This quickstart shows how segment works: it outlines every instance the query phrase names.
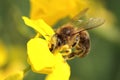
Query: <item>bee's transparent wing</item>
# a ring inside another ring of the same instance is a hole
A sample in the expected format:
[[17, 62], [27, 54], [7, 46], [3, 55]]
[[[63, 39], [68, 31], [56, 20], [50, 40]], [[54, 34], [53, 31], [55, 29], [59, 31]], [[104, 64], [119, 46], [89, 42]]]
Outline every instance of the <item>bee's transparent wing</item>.
[[86, 16], [86, 12], [87, 12], [89, 8], [87, 8], [85, 9], [79, 13], [74, 17], [73, 17], [69, 23], [77, 27], [87, 29], [87, 30], [93, 28], [97, 27], [103, 24], [105, 21], [103, 18], [87, 18]]
[[87, 12], [89, 8], [87, 8], [81, 11], [75, 16], [72, 18], [70, 22], [72, 23], [72, 22], [82, 19], [86, 17], [86, 12]]
[[[74, 34], [78, 33], [82, 31], [92, 29], [100, 26], [106, 21], [102, 18], [88, 18], [88, 20], [84, 21], [84, 24], [83, 25], [79, 25], [79, 28], [77, 32], [73, 33]], [[77, 26], [78, 26], [78, 25], [77, 24]]]
[[103, 18], [89, 18], [87, 22], [86, 23], [85, 25], [84, 23], [84, 29], [88, 30], [89, 29], [95, 28], [102, 25], [105, 21]]

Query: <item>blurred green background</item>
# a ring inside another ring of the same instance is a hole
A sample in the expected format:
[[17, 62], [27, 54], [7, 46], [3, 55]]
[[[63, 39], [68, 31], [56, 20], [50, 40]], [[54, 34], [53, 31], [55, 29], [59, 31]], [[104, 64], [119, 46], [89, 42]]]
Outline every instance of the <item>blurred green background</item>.
[[[110, 37], [107, 37], [103, 35], [99, 35], [95, 30], [99, 30], [99, 28], [97, 29], [91, 30], [89, 31], [91, 38], [91, 42], [92, 46], [91, 47], [91, 51], [89, 55], [84, 58], [81, 59], [77, 58], [73, 60], [68, 61], [71, 67], [71, 75], [70, 80], [120, 80], [120, 22], [119, 24], [120, 18], [120, 4], [119, 6], [120, 1], [118, 0], [100, 0], [105, 4], [106, 8], [112, 12], [116, 17], [116, 22], [114, 25], [113, 31], [109, 31], [110, 34], [115, 32], [116, 33], [115, 36], [111, 35], [106, 35]], [[31, 29], [25, 26], [24, 22], [22, 21], [21, 16], [29, 16], [30, 9], [30, 5], [29, 0], [0, 0], [0, 41], [5, 45], [7, 50], [8, 50], [10, 56], [12, 55], [14, 56], [11, 51], [11, 47], [13, 47], [13, 52], [15, 48], [20, 48], [18, 52], [14, 55], [22, 55], [18, 57], [16, 58], [21, 58], [26, 66], [28, 65], [26, 61], [26, 44], [29, 39], [35, 35], [34, 31]], [[34, 73], [31, 70], [25, 75], [24, 80], [44, 80], [45, 75]], [[3, 68], [7, 66], [10, 62], [11, 59], [10, 59]], [[111, 40], [111, 38], [114, 38], [114, 40]], [[111, 37], [110, 39], [108, 38]]]

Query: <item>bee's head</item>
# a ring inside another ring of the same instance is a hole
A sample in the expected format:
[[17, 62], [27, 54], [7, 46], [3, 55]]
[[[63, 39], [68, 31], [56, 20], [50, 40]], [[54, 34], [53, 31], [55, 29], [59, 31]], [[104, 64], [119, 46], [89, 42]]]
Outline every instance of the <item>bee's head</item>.
[[71, 25], [66, 25], [64, 26], [59, 29], [58, 29], [57, 33], [63, 36], [68, 37], [66, 36], [71, 36], [74, 31], [74, 27]]

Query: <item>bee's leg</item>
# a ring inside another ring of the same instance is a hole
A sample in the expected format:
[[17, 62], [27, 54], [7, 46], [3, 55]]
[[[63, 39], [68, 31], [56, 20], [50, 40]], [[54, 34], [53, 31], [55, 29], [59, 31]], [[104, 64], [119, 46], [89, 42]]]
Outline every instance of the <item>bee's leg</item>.
[[66, 49], [62, 54], [62, 56], [69, 56], [67, 55], [71, 54], [71, 49]]
[[61, 47], [60, 51], [62, 54], [62, 56], [69, 56], [67, 55], [71, 54], [72, 51], [71, 50], [68, 45], [65, 45]]
[[73, 53], [70, 54], [66, 56], [63, 56], [65, 60], [70, 60], [74, 58], [75, 56], [75, 54]]

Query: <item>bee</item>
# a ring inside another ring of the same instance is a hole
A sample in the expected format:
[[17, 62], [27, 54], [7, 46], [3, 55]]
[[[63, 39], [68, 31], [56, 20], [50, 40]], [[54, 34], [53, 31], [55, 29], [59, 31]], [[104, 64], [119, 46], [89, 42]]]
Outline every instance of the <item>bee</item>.
[[77, 56], [78, 57], [83, 57], [87, 55], [89, 53], [90, 49], [90, 38], [88, 33], [87, 30], [95, 28], [103, 24], [104, 23], [104, 19], [100, 18], [90, 18], [84, 19], [85, 15], [85, 13], [86, 13], [88, 9], [86, 9], [84, 10], [76, 16], [69, 22], [61, 27], [55, 31], [55, 33], [52, 37], [50, 42], [50, 46], [49, 47], [50, 51], [54, 53], [54, 52], [59, 50], [62, 54], [65, 59], [65, 60], [69, 60], [72, 59]]

